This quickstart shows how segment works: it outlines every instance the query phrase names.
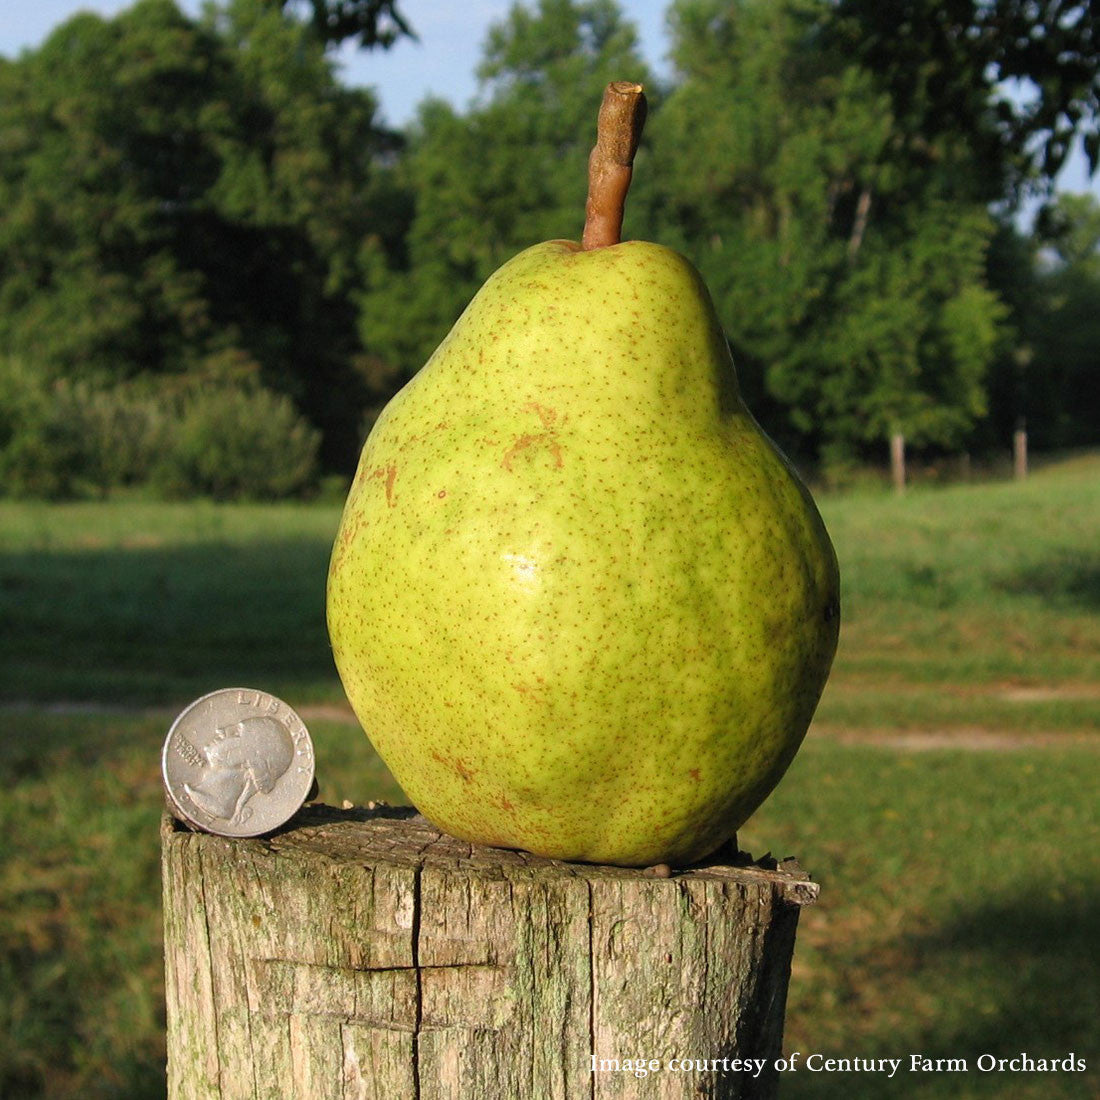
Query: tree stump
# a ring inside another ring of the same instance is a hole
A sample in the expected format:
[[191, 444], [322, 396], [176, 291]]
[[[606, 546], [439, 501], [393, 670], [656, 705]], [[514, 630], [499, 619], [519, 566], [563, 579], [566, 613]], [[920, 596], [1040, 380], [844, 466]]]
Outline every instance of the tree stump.
[[[247, 1097], [505, 1100], [631, 1097], [769, 1097], [776, 1091], [786, 993], [799, 907], [815, 899], [818, 889], [798, 868], [739, 865], [736, 857], [670, 873], [566, 863], [467, 844], [441, 833], [413, 811], [392, 808], [340, 810], [306, 807], [286, 829], [267, 838], [235, 840], [194, 832], [166, 814], [162, 826], [170, 1100]], [[672, 1071], [669, 1062], [680, 1058], [718, 1062], [711, 1070]], [[764, 1072], [732, 1065], [745, 1057], [767, 1060]], [[660, 1060], [662, 1068], [635, 1075], [636, 1060]]]

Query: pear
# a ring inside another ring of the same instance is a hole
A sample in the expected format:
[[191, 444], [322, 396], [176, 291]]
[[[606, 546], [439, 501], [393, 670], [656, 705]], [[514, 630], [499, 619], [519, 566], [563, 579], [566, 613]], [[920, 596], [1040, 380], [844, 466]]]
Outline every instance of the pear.
[[328, 584], [328, 622], [335, 660], [351, 705], [381, 756], [416, 807], [440, 828], [465, 840], [563, 859], [637, 866], [698, 862], [728, 840], [778, 783], [804, 737], [832, 664], [839, 624], [838, 570], [830, 540], [809, 492], [742, 403], [726, 341], [703, 281], [687, 259], [665, 247], [640, 241], [583, 246], [559, 239], [528, 248], [487, 280], [427, 364], [383, 410], [365, 445], [334, 546]]

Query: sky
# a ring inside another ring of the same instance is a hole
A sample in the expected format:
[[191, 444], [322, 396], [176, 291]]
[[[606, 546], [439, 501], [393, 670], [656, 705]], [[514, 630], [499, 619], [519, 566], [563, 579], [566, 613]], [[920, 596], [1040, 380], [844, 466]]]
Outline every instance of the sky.
[[[489, 26], [506, 15], [514, 0], [403, 0], [398, 6], [417, 32], [419, 42], [401, 40], [389, 50], [360, 51], [350, 45], [339, 54], [345, 83], [372, 86], [379, 96], [385, 121], [398, 128], [413, 118], [417, 104], [429, 93], [440, 96], [463, 108], [477, 91], [474, 73]], [[22, 48], [37, 46], [56, 25], [83, 9], [110, 16], [127, 7], [133, 0], [0, 0], [0, 55], [14, 57]], [[667, 75], [664, 13], [670, 0], [631, 0], [623, 6], [638, 29], [643, 57], [658, 75]], [[195, 15], [201, 8], [201, 0], [176, 0], [183, 10]]]
[[[504, 17], [514, 0], [404, 0], [398, 5], [418, 34], [419, 42], [401, 41], [387, 51], [362, 51], [348, 45], [340, 54], [343, 78], [348, 84], [372, 86], [378, 96], [385, 122], [399, 128], [413, 118], [417, 104], [428, 94], [441, 96], [463, 109], [476, 92], [475, 70], [489, 26]], [[111, 16], [129, 5], [133, 0], [0, 0], [0, 55], [14, 57], [23, 48], [37, 46], [57, 24], [83, 9]], [[643, 57], [658, 76], [669, 76], [664, 14], [670, 0], [630, 0], [622, 6], [638, 29]], [[1058, 181], [1061, 190], [1076, 191], [1091, 190], [1100, 197], [1100, 176], [1089, 182], [1083, 156], [1078, 152], [1067, 165]], [[185, 11], [197, 14], [202, 0], [176, 0]]]

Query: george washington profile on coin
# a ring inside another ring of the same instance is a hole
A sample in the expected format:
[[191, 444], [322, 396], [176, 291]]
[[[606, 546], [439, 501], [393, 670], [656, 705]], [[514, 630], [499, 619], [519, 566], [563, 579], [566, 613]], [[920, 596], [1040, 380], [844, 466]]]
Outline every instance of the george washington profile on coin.
[[309, 795], [314, 779], [314, 753], [309, 733], [299, 715], [282, 700], [266, 692], [245, 688], [224, 688], [196, 699], [177, 716], [168, 733], [161, 754], [161, 767], [169, 813], [192, 827], [227, 837], [256, 837], [287, 824]]
[[248, 803], [257, 794], [269, 794], [289, 768], [295, 759], [295, 745], [289, 730], [277, 719], [268, 715], [247, 717], [217, 729], [215, 738], [201, 750], [206, 763], [197, 782], [184, 784], [184, 790], [193, 803], [212, 818], [234, 825], [242, 825], [253, 815]]

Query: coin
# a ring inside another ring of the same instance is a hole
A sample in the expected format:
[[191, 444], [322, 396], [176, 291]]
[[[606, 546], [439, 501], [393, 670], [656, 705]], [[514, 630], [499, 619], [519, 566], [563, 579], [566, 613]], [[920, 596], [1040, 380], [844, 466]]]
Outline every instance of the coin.
[[180, 713], [169, 730], [162, 752], [162, 773], [170, 812], [199, 829], [227, 837], [252, 837], [267, 833], [286, 823], [302, 806], [314, 783], [314, 749], [306, 726], [290, 706], [269, 693], [245, 688], [229, 688], [215, 691], [194, 701]]

